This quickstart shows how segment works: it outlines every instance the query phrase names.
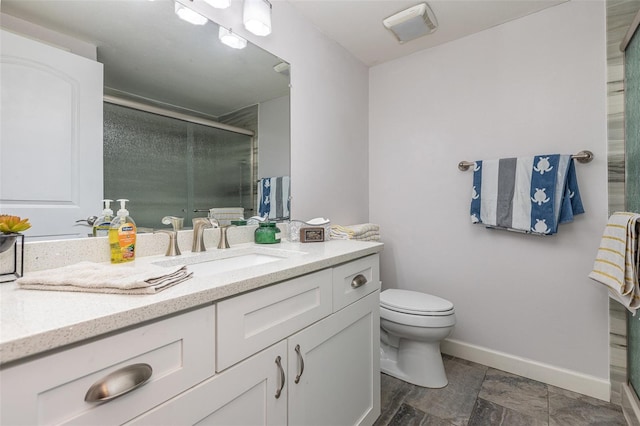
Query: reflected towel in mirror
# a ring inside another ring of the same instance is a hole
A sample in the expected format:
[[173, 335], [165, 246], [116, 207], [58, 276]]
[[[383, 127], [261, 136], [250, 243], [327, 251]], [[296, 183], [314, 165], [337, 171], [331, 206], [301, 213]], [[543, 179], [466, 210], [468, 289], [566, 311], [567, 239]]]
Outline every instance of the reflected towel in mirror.
[[280, 177], [269, 177], [260, 179], [258, 187], [258, 212], [260, 217], [266, 217], [270, 219], [288, 219], [290, 216], [290, 176], [282, 176]]

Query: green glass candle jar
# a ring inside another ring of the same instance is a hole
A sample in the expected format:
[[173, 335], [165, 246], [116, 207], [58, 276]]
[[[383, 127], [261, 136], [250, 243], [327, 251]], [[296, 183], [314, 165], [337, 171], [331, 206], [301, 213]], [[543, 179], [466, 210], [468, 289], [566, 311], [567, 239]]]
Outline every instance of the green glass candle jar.
[[279, 233], [281, 232], [274, 222], [263, 222], [265, 223], [260, 223], [254, 234], [255, 242], [259, 244], [271, 244], [280, 242], [280, 237]]

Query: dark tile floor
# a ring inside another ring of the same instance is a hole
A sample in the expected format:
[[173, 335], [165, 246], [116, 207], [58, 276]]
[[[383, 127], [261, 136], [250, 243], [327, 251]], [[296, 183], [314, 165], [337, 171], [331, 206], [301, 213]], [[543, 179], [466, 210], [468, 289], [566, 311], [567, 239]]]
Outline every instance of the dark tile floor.
[[382, 398], [381, 415], [374, 426], [581, 426], [595, 425], [604, 426], [627, 426], [619, 406], [532, 380], [464, 360], [444, 355], [444, 362], [449, 384], [443, 389], [430, 389], [418, 387], [384, 374], [381, 378]]

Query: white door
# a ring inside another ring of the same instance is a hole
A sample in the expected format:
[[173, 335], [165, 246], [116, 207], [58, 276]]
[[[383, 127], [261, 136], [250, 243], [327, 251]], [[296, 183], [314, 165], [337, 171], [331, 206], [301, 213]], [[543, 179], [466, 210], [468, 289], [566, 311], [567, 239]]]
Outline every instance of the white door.
[[36, 41], [2, 30], [0, 36], [0, 76], [1, 80], [0, 133], [0, 213], [28, 217], [33, 228], [24, 233], [30, 237], [63, 238], [87, 235], [92, 230], [85, 225], [76, 224], [76, 220], [100, 213], [103, 188], [102, 137], [102, 118], [103, 77], [102, 64]]
[[380, 414], [379, 331], [379, 293], [376, 291], [319, 322], [307, 328], [288, 339], [288, 347], [289, 425], [312, 425], [372, 425]]

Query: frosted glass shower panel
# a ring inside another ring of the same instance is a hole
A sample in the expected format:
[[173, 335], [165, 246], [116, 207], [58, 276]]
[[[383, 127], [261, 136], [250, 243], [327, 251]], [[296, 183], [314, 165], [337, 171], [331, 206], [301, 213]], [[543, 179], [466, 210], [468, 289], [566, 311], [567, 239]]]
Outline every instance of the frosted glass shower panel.
[[[191, 226], [193, 217], [206, 216], [204, 212], [194, 212], [194, 210], [207, 210], [214, 207], [243, 207], [248, 215], [253, 211], [254, 199], [254, 137], [111, 104], [104, 103], [104, 193], [106, 198], [114, 199], [123, 198], [129, 199], [128, 208], [138, 227], [155, 228], [167, 228], [161, 222], [161, 218], [168, 215], [183, 217], [185, 226]], [[96, 206], [96, 214], [101, 211], [100, 206]]]
[[253, 193], [253, 137], [219, 129], [194, 124], [193, 135], [193, 200], [195, 208], [206, 209], [214, 207], [244, 207], [246, 215], [251, 216], [254, 198]]
[[[637, 30], [625, 52], [625, 131], [626, 139], [625, 144], [626, 156], [625, 167], [626, 172], [625, 187], [625, 199], [627, 211], [640, 212], [640, 183], [638, 179], [640, 175], [640, 31]], [[636, 393], [640, 397], [640, 316], [627, 313], [628, 317], [628, 370], [629, 380]]]
[[104, 103], [104, 190], [105, 198], [115, 199], [120, 198], [129, 199], [128, 208], [138, 227], [147, 227], [162, 228], [161, 217], [168, 215], [185, 217], [188, 201], [187, 142], [188, 126], [185, 122], [111, 104]]

